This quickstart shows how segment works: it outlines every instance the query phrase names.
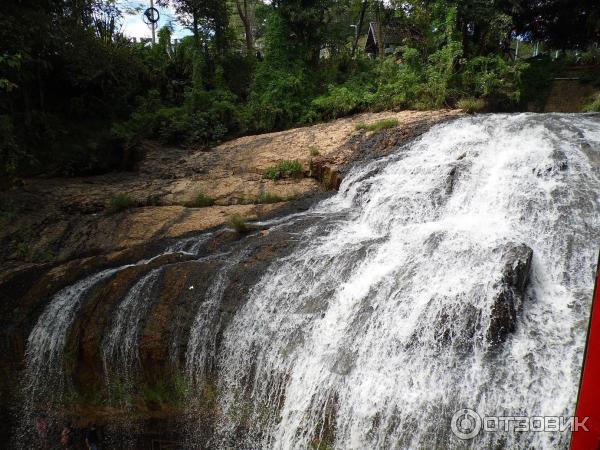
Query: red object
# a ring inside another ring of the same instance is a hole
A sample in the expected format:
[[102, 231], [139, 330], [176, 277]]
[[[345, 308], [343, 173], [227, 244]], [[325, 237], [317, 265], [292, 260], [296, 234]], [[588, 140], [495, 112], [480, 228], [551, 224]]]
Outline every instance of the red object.
[[592, 304], [586, 345], [584, 353], [584, 363], [581, 378], [575, 416], [579, 419], [580, 424], [588, 416], [585, 426], [589, 431], [581, 428], [572, 432], [570, 450], [600, 450], [600, 254], [599, 256], [594, 293]]

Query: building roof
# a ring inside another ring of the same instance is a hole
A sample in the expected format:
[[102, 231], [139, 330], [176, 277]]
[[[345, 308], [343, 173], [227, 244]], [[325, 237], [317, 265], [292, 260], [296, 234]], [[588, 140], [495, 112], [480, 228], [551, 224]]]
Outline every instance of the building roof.
[[[405, 31], [402, 26], [398, 23], [392, 23], [387, 25], [383, 29], [383, 35], [384, 45], [388, 45], [401, 44], [405, 35], [406, 37]], [[378, 38], [377, 23], [375, 22], [370, 22], [368, 34], [373, 36], [374, 43], [377, 45], [377, 36]]]
[[[406, 23], [397, 20], [393, 20], [384, 26], [383, 33], [383, 47], [403, 45], [405, 38], [410, 38], [418, 40], [423, 40], [423, 33], [417, 28]], [[378, 43], [377, 22], [370, 22], [367, 38], [365, 45], [365, 51], [368, 53], [377, 53]]]

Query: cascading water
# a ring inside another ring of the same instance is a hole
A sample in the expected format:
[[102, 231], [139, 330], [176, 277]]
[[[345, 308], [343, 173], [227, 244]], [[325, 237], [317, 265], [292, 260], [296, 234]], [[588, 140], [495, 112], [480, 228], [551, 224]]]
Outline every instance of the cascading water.
[[[234, 310], [221, 307], [234, 269], [243, 268], [250, 251], [244, 238], [227, 253], [203, 255], [210, 234], [185, 238], [171, 244], [161, 255], [175, 252], [213, 265], [211, 258], [224, 259], [205, 292], [190, 289], [191, 309], [196, 313], [187, 341], [185, 369], [191, 388], [187, 404], [192, 417], [202, 406], [203, 384], [208, 378], [215, 387], [216, 408], [210, 448], [383, 448], [567, 448], [567, 433], [487, 433], [469, 441], [459, 441], [450, 431], [450, 419], [456, 410], [469, 407], [484, 415], [569, 416], [573, 413], [592, 289], [595, 259], [594, 246], [600, 235], [600, 117], [589, 115], [519, 115], [474, 116], [438, 126], [388, 157], [357, 166], [347, 174], [338, 194], [302, 213], [259, 224], [271, 232], [289, 229], [295, 243], [291, 252], [274, 260]], [[40, 316], [28, 340], [26, 377], [31, 408], [62, 392], [65, 340], [83, 299], [92, 288], [128, 266], [101, 271], [57, 293]], [[164, 266], [153, 264], [117, 304], [101, 343], [106, 372], [133, 381], [140, 332]], [[190, 446], [206, 446], [207, 438], [191, 435]], [[174, 349], [187, 340], [179, 331], [171, 337]]]
[[[433, 128], [420, 139], [387, 158], [356, 168], [345, 178], [338, 195], [319, 204], [311, 213], [322, 216], [321, 226], [308, 229], [302, 237], [305, 243], [289, 256], [276, 262], [251, 291], [248, 300], [226, 328], [218, 354], [219, 403], [222, 417], [217, 433], [221, 443], [230, 443], [242, 428], [245, 442], [236, 442], [239, 448], [307, 448], [322, 445], [340, 449], [488, 447], [521, 448], [565, 448], [569, 435], [553, 433], [484, 433], [474, 440], [461, 442], [450, 433], [450, 418], [459, 408], [471, 408], [488, 415], [569, 416], [573, 413], [592, 286], [596, 243], [600, 234], [598, 158], [600, 150], [600, 122], [597, 117], [556, 115], [499, 115], [463, 119]], [[524, 244], [533, 250], [529, 285], [513, 332], [496, 344], [489, 340], [506, 257]], [[242, 401], [249, 412], [239, 415]]]
[[107, 382], [109, 389], [119, 391], [124, 388], [129, 390], [134, 381], [134, 372], [138, 362], [138, 340], [146, 314], [151, 304], [152, 291], [158, 279], [162, 268], [152, 270], [145, 275], [135, 284], [131, 288], [116, 310], [110, 329], [104, 336], [103, 349], [103, 360]]
[[[113, 275], [124, 267], [119, 267], [105, 270], [85, 278], [72, 285], [56, 293], [38, 320], [28, 339], [26, 359], [27, 365], [25, 391], [29, 394], [26, 398], [38, 401], [52, 402], [59, 401], [65, 387], [64, 351], [68, 332], [84, 297], [94, 286]], [[49, 390], [48, 386], [53, 386]]]

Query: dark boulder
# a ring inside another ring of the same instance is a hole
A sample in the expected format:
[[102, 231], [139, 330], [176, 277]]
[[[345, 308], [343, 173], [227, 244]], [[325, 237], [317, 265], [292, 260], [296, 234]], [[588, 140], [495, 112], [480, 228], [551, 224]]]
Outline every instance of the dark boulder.
[[518, 315], [521, 310], [526, 294], [533, 252], [531, 248], [523, 244], [510, 243], [496, 250], [502, 252], [502, 265], [500, 281], [496, 285], [498, 291], [494, 298], [490, 314], [490, 320], [486, 338], [492, 347], [497, 346], [505, 341], [509, 334], [515, 331]]

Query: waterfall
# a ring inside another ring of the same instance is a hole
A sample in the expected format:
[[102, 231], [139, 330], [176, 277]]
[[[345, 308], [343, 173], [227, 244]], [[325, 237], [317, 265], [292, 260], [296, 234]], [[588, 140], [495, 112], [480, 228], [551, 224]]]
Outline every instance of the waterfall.
[[[290, 255], [272, 264], [225, 330], [218, 354], [219, 405], [222, 416], [217, 430], [222, 447], [243, 435], [239, 448], [452, 448], [504, 446], [508, 448], [566, 448], [569, 434], [545, 433], [483, 433], [472, 441], [459, 441], [450, 433], [450, 417], [460, 408], [470, 408], [484, 415], [571, 416], [574, 409], [591, 294], [600, 223], [598, 160], [600, 148], [600, 123], [597, 117], [576, 115], [521, 115], [471, 117], [435, 127], [391, 156], [353, 169], [346, 177], [337, 195], [318, 204], [309, 214], [320, 216], [320, 226], [305, 230], [301, 245]], [[533, 255], [526, 291], [515, 305], [509, 329], [494, 341], [498, 320], [496, 308], [510, 255], [529, 248]]]
[[[210, 402], [210, 436], [191, 433], [190, 446], [221, 448], [420, 449], [443, 448], [568, 448], [568, 433], [510, 432], [481, 433], [472, 440], [460, 441], [450, 430], [454, 412], [468, 407], [483, 416], [571, 416], [574, 410], [600, 234], [600, 117], [595, 115], [520, 114], [472, 116], [436, 126], [389, 156], [357, 164], [346, 174], [338, 193], [303, 212], [259, 223], [263, 234], [280, 232], [294, 243], [281, 256], [262, 255], [264, 263], [248, 290], [236, 288], [261, 243], [258, 234], [204, 246], [215, 232], [169, 241], [155, 258], [97, 272], [56, 293], [38, 319], [27, 341], [25, 381], [28, 410], [59, 399], [66, 387], [66, 339], [85, 298], [92, 289], [128, 267], [154, 262], [116, 303], [100, 346], [108, 383], [135, 383], [139, 337], [167, 265], [156, 258], [174, 252], [194, 265], [194, 283], [181, 283], [187, 294], [175, 303], [187, 322], [166, 338], [171, 349], [184, 348], [188, 416], [193, 416]], [[172, 349], [169, 362], [178, 371], [178, 352]], [[203, 399], [207, 387], [209, 381], [210, 401]]]
[[84, 297], [91, 289], [126, 266], [122, 267], [107, 269], [83, 279], [63, 289], [53, 296], [50, 302], [39, 318], [27, 341], [25, 394], [27, 399], [52, 403], [61, 401], [63, 392], [65, 388], [65, 357], [64, 352], [68, 332]]
[[119, 305], [115, 313], [110, 329], [104, 335], [102, 352], [107, 384], [110, 390], [119, 392], [123, 389], [130, 390], [134, 381], [134, 372], [139, 362], [138, 355], [138, 341], [145, 318], [151, 304], [152, 291], [163, 268], [158, 268], [150, 271], [134, 284]]
[[216, 349], [216, 334], [219, 327], [218, 320], [219, 316], [218, 311], [225, 289], [229, 282], [229, 273], [246, 255], [245, 249], [241, 248], [227, 259], [204, 295], [190, 333], [186, 355], [186, 369], [191, 382], [202, 382], [208, 369], [215, 359]]

